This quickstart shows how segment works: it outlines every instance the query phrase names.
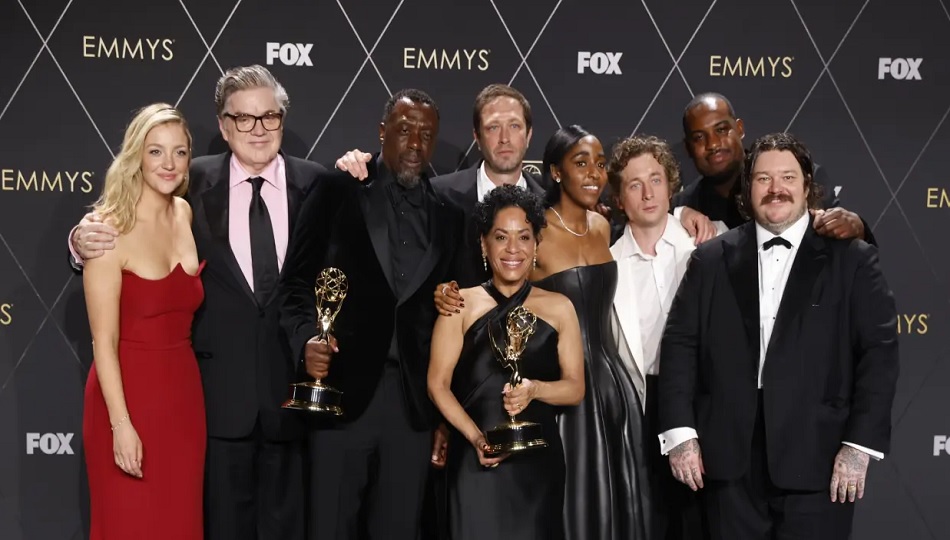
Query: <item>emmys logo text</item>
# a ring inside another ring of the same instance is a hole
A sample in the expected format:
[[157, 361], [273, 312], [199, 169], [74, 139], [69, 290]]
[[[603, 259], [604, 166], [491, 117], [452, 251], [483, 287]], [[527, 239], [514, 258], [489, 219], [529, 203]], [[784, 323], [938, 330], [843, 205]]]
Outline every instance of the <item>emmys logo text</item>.
[[926, 208], [930, 209], [943, 208], [950, 208], [950, 195], [945, 188], [932, 187], [927, 189]]
[[773, 57], [738, 57], [732, 58], [720, 55], [710, 55], [709, 60], [709, 73], [711, 77], [750, 77], [773, 78], [779, 77], [786, 78], [791, 77], [793, 72], [792, 65], [794, 58], [789, 56]]
[[590, 52], [582, 51], [578, 52], [577, 69], [577, 74], [584, 74], [588, 69], [595, 74], [614, 75], [621, 75], [622, 73], [619, 62], [623, 54], [622, 52]]
[[27, 171], [15, 169], [0, 169], [0, 191], [24, 191], [47, 192], [92, 193], [93, 187], [91, 180], [95, 174], [91, 171], [51, 171], [39, 170]]
[[920, 67], [922, 63], [922, 58], [879, 58], [878, 73], [878, 79], [882, 80], [888, 77], [898, 80], [914, 80], [918, 81], [922, 80], [920, 72]]
[[929, 330], [929, 320], [930, 314], [922, 313], [917, 314], [899, 314], [897, 323], [898, 329], [898, 334], [905, 335], [926, 335]]
[[942, 453], [950, 455], [950, 446], [948, 446], [948, 437], [944, 435], [935, 435], [933, 442], [933, 456], [938, 456]]
[[173, 39], [150, 38], [130, 40], [126, 38], [104, 38], [100, 36], [83, 36], [83, 57], [88, 58], [130, 59], [145, 60], [157, 60], [170, 61], [175, 57], [172, 49]]
[[266, 45], [266, 61], [267, 65], [273, 65], [275, 60], [279, 60], [283, 64], [287, 66], [313, 66], [310, 56], [313, 44], [290, 43], [282, 44], [269, 41]]
[[26, 433], [26, 453], [31, 456], [37, 451], [47, 455], [73, 455], [74, 451], [71, 447], [71, 441], [74, 435], [73, 433]]
[[425, 69], [470, 71], [476, 69], [480, 71], [486, 71], [489, 67], [489, 61], [490, 49], [459, 49], [455, 50], [441, 49], [427, 49], [407, 47], [403, 49], [403, 69]]
[[0, 304], [0, 325], [5, 326], [9, 326], [13, 321], [13, 313], [12, 315], [13, 304], [8, 303]]

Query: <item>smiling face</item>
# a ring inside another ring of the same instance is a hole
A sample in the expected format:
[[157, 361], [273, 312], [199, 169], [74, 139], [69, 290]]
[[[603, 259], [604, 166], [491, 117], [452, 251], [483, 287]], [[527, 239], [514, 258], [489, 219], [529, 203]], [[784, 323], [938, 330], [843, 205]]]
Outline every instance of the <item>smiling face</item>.
[[419, 183], [424, 170], [428, 166], [434, 151], [439, 127], [438, 115], [433, 107], [427, 104], [419, 103], [404, 97], [396, 102], [386, 121], [380, 125], [380, 137], [383, 142], [382, 151], [382, 159], [387, 167], [401, 184], [411, 187]]
[[602, 146], [599, 140], [593, 135], [589, 135], [582, 138], [568, 150], [560, 164], [553, 167], [552, 174], [554, 178], [560, 182], [562, 195], [568, 197], [580, 207], [590, 209], [596, 205], [607, 180], [606, 170], [607, 160]]
[[482, 251], [492, 271], [494, 281], [503, 284], [516, 284], [526, 280], [532, 268], [537, 246], [537, 240], [525, 211], [518, 207], [514, 206], [501, 209], [496, 214], [491, 231], [482, 237]]
[[188, 170], [190, 159], [190, 153], [188, 137], [182, 124], [177, 122], [168, 122], [153, 127], [145, 137], [141, 164], [141, 168], [144, 187], [165, 196], [174, 194], [182, 183]]
[[775, 234], [781, 233], [797, 220], [807, 211], [808, 189], [801, 166], [793, 153], [785, 150], [771, 150], [760, 153], [752, 166], [750, 177], [750, 200], [754, 219], [762, 226]]
[[281, 111], [274, 88], [260, 87], [236, 91], [227, 98], [222, 116], [219, 119], [219, 128], [222, 136], [239, 162], [251, 174], [259, 173], [276, 158], [282, 144], [283, 123], [275, 130], [264, 129], [263, 120], [256, 120], [251, 130], [246, 132], [239, 131], [237, 123], [241, 117], [252, 116], [279, 115]]

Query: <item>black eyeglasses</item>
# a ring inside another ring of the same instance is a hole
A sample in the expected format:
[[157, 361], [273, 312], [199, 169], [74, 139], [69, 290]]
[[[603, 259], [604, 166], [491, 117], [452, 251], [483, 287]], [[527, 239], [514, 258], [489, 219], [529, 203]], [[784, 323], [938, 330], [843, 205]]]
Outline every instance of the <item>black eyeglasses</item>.
[[274, 131], [280, 128], [282, 124], [283, 113], [271, 112], [261, 116], [257, 116], [248, 114], [240, 114], [236, 115], [228, 113], [223, 113], [222, 116], [230, 118], [234, 121], [236, 129], [240, 132], [249, 132], [253, 130], [259, 120], [266, 131]]

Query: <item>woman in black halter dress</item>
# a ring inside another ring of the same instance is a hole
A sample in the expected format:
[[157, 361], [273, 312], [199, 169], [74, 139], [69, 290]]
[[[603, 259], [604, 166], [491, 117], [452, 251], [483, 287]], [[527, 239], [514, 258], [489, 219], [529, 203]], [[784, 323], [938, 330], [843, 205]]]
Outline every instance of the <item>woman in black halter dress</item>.
[[[528, 281], [544, 217], [540, 199], [516, 186], [503, 186], [493, 190], [475, 210], [485, 255], [494, 276], [488, 283], [463, 291], [470, 305], [460, 317], [440, 317], [434, 329], [428, 381], [430, 394], [451, 427], [447, 467], [449, 520], [452, 540], [518, 539], [559, 540], [565, 536], [561, 516], [564, 499], [564, 456], [556, 421], [556, 409], [580, 403], [584, 392], [584, 370], [579, 327], [572, 303], [562, 295], [534, 288]], [[509, 420], [509, 415], [540, 424], [547, 446], [507, 455], [487, 455], [486, 431]], [[523, 382], [513, 389], [507, 384], [512, 373], [500, 361], [495, 347], [505, 347], [507, 316], [521, 305], [537, 316], [533, 334], [528, 337], [518, 365]]]
[[610, 228], [606, 219], [589, 209], [596, 205], [606, 182], [606, 155], [599, 140], [578, 125], [559, 129], [546, 144], [542, 171], [552, 188], [548, 194], [546, 218], [550, 224], [544, 244], [539, 248], [537, 268], [532, 274], [535, 287], [558, 292], [572, 299], [580, 324], [584, 349], [586, 394], [581, 405], [563, 410], [558, 417], [559, 429], [565, 450], [566, 466], [566, 492], [563, 516], [567, 540], [647, 540], [652, 520], [645, 444], [658, 445], [657, 440], [645, 440], [638, 394], [610, 333], [609, 317], [618, 279], [617, 266], [609, 250]]

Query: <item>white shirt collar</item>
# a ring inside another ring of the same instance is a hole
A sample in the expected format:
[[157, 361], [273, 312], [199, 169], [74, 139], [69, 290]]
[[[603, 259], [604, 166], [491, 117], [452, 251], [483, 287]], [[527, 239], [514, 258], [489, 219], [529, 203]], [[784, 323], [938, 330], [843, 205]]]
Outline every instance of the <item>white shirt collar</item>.
[[755, 225], [757, 246], [760, 251], [765, 242], [779, 236], [791, 243], [793, 249], [797, 249], [800, 245], [807, 229], [812, 215], [807, 211], [795, 222], [779, 235], [775, 235], [763, 227], [757, 221]]
[[[479, 202], [483, 201], [484, 197], [497, 186], [490, 179], [485, 168], [485, 162], [483, 159], [477, 171], [477, 192]], [[527, 183], [523, 173], [523, 171], [516, 184], [520, 188], [527, 189]]]

